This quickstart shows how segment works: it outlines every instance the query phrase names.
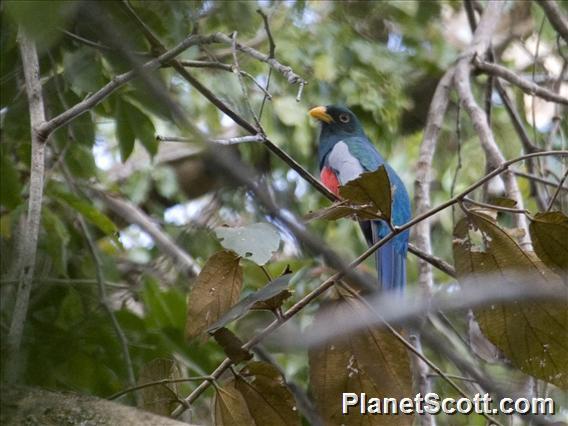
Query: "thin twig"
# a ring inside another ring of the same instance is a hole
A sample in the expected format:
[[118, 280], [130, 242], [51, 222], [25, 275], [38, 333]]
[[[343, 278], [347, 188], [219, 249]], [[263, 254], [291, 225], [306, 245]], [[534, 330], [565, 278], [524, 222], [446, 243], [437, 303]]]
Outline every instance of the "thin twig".
[[5, 367], [6, 380], [10, 383], [18, 379], [20, 372], [20, 348], [29, 305], [29, 301], [35, 268], [37, 249], [40, 227], [44, 185], [45, 163], [45, 143], [46, 139], [41, 136], [40, 128], [45, 121], [45, 115], [38, 57], [34, 41], [20, 28], [18, 38], [24, 72], [26, 93], [29, 105], [31, 136], [31, 155], [28, 209], [25, 228], [18, 245], [21, 249], [21, 257], [18, 270], [19, 282], [7, 340], [7, 359]]
[[568, 170], [567, 170], [558, 184], [558, 185], [551, 199], [550, 200], [546, 210], [547, 212], [551, 210], [552, 207], [560, 192], [561, 188], [563, 188], [564, 184], [568, 176]]
[[[547, 185], [555, 188], [559, 188], [557, 183], [532, 174], [527, 173], [517, 170], [512, 170], [515, 175]], [[559, 190], [568, 192], [568, 188], [563, 186]]]
[[523, 214], [527, 215], [530, 213], [524, 209], [520, 209], [510, 208], [482, 202], [474, 200], [468, 197], [464, 197], [462, 201], [481, 207], [498, 211], [519, 214]]
[[425, 252], [421, 250], [413, 244], [409, 242], [408, 247], [409, 252], [415, 255], [424, 261], [429, 263], [441, 271], [454, 278], [456, 278], [456, 273], [454, 267], [447, 262], [442, 259], [431, 254]]
[[233, 42], [232, 46], [233, 48], [233, 58], [235, 70], [236, 75], [237, 74], [241, 89], [243, 99], [245, 106], [252, 117], [256, 125], [257, 133], [263, 134], [265, 133], [259, 120], [259, 119], [253, 109], [248, 95], [248, 91], [243, 79], [241, 73], [236, 45], [237, 45], [237, 32], [235, 31], [232, 36]]
[[[179, 60], [180, 64], [186, 67], [197, 68], [209, 68], [218, 69], [234, 73], [235, 71], [231, 65], [218, 62], [210, 61], [183, 60]], [[267, 88], [263, 87], [251, 74], [243, 70], [239, 70], [240, 74], [250, 79], [255, 85], [258, 88], [264, 93], [265, 98], [272, 99], [272, 95], [267, 91]]]
[[507, 68], [496, 63], [484, 61], [478, 57], [474, 57], [474, 64], [477, 69], [494, 76], [501, 78], [518, 87], [524, 92], [529, 95], [539, 97], [548, 101], [568, 105], [568, 98], [564, 97], [520, 76]]
[[[209, 143], [213, 143], [223, 145], [231, 145], [245, 143], [264, 142], [266, 138], [264, 135], [258, 134], [256, 135], [238, 137], [223, 139], [214, 139], [208, 140]], [[156, 139], [161, 142], [184, 142], [188, 143], [193, 141], [188, 138], [173, 136], [165, 136], [157, 135]]]
[[174, 379], [163, 379], [155, 381], [145, 383], [128, 388], [118, 392], [106, 398], [109, 400], [113, 400], [118, 398], [128, 393], [149, 387], [160, 385], [198, 381], [209, 380], [213, 382], [214, 378], [210, 376], [197, 376], [193, 377]]
[[[259, 13], [263, 19], [265, 31], [267, 35], [269, 42], [269, 58], [275, 58], [275, 52], [276, 46], [271, 32], [269, 23], [267, 15], [260, 9], [257, 9], [257, 13]], [[262, 101], [258, 114], [259, 120], [262, 118], [262, 115], [266, 101], [269, 97], [265, 96]], [[272, 75], [272, 67], [270, 67], [267, 78], [265, 91], [267, 94], [269, 88]]]

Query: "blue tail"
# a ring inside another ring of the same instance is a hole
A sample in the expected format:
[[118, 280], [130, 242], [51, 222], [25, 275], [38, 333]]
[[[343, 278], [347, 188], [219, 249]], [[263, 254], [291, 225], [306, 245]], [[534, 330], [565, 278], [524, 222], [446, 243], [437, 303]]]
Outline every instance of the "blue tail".
[[[406, 262], [408, 246], [408, 232], [402, 232], [376, 251], [376, 263], [378, 274], [379, 288], [384, 291], [402, 291], [406, 284]], [[372, 227], [373, 229], [373, 238], [374, 242], [388, 234], [388, 228], [384, 223], [378, 222], [374, 222]]]

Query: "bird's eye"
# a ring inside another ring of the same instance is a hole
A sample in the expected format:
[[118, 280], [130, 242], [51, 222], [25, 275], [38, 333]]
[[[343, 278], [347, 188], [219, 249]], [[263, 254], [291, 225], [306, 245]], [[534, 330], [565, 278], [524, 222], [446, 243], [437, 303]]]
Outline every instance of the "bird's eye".
[[343, 123], [347, 123], [351, 120], [350, 119], [349, 115], [345, 113], [341, 113], [339, 116], [339, 120]]

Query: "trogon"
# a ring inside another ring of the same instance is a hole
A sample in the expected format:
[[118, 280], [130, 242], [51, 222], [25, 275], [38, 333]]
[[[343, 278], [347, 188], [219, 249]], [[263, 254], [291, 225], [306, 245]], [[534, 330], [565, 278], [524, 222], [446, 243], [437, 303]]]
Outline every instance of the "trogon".
[[[321, 180], [328, 189], [338, 195], [338, 187], [356, 178], [364, 172], [376, 170], [379, 166], [384, 165], [390, 180], [393, 193], [392, 214], [392, 223], [396, 226], [403, 225], [411, 219], [411, 208], [409, 196], [401, 179], [380, 154], [365, 133], [360, 122], [353, 112], [343, 106], [330, 105], [332, 106], [319, 106], [310, 110], [308, 115], [322, 122], [318, 146], [318, 156]], [[406, 262], [409, 233], [406, 231], [399, 234], [377, 250], [376, 257], [379, 285], [383, 290], [402, 290], [406, 283]], [[380, 219], [371, 221], [361, 221], [360, 224], [368, 244], [371, 245], [388, 234], [390, 230], [388, 224]]]

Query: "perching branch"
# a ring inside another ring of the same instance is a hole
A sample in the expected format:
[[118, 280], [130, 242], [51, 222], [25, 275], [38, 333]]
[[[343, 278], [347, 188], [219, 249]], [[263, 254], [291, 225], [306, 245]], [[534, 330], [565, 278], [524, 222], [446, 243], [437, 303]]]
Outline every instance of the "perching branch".
[[20, 28], [18, 38], [25, 79], [25, 87], [29, 105], [31, 134], [31, 154], [30, 177], [28, 209], [26, 223], [18, 243], [20, 248], [21, 257], [18, 270], [19, 282], [7, 340], [6, 381], [11, 382], [17, 380], [19, 374], [20, 358], [19, 354], [25, 322], [28, 310], [29, 300], [35, 268], [37, 249], [40, 227], [44, 185], [45, 159], [45, 138], [41, 135], [40, 127], [45, 121], [44, 103], [40, 78], [40, 71], [35, 42]]

